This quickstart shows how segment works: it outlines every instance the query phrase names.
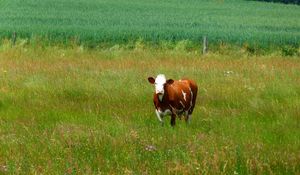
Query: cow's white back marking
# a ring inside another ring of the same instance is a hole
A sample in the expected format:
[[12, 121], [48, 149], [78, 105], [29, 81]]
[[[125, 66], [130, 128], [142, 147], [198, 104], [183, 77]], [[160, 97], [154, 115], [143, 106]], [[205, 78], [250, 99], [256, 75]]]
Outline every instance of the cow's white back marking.
[[182, 94], [185, 101], [186, 101], [186, 94], [182, 89]]

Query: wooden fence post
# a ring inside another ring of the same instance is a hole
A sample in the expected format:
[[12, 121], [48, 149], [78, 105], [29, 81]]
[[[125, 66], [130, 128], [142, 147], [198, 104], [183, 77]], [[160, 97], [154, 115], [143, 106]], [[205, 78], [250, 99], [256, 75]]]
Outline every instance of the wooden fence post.
[[12, 37], [12, 45], [14, 46], [16, 42], [17, 35], [16, 32], [13, 32]]
[[208, 45], [207, 38], [205, 35], [203, 38], [203, 47], [202, 54], [206, 54], [208, 49]]

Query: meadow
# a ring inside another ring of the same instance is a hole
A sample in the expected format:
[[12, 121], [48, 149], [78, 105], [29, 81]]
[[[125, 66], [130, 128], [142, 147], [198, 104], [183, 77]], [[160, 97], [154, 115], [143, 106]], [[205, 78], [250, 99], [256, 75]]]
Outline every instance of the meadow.
[[169, 1], [151, 0], [132, 0], [130, 1], [118, 0], [45, 0], [41, 1], [31, 0], [0, 0], [0, 38], [11, 38], [14, 31], [19, 38], [33, 40], [40, 39], [47, 43], [53, 44], [55, 42], [63, 43], [68, 45], [69, 42], [75, 42], [86, 46], [95, 47], [100, 44], [111, 45], [134, 42], [140, 39], [155, 45], [160, 45], [162, 41], [177, 42], [183, 40], [191, 41], [191, 45], [201, 45], [202, 37], [207, 36], [210, 44], [218, 45], [220, 43], [239, 45], [250, 45], [250, 47], [268, 48], [277, 47], [284, 48], [286, 45], [294, 47], [299, 47], [300, 35], [300, 6], [268, 3], [262, 2], [238, 0], [190, 0], [186, 1], [178, 0]]
[[[91, 50], [82, 46], [66, 47], [36, 47], [19, 44], [13, 47], [7, 42], [0, 45], [0, 174], [300, 174], [300, 64], [299, 57], [283, 57], [279, 54], [260, 56], [250, 55], [241, 50], [235, 51], [229, 54], [211, 53], [205, 55], [183, 50], [160, 50], [143, 47], [139, 44], [131, 50], [115, 47], [98, 50]], [[179, 120], [173, 129], [169, 124], [170, 118], [166, 118], [164, 127], [160, 125], [155, 115], [152, 100], [154, 88], [147, 81], [147, 76], [154, 76], [159, 73], [165, 73], [167, 77], [176, 79], [187, 76], [199, 84], [197, 103], [191, 123], [187, 126], [184, 121]]]

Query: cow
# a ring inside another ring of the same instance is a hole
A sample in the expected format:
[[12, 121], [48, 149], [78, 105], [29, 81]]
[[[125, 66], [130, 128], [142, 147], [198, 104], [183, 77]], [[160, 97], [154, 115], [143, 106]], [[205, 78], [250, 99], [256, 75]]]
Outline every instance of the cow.
[[198, 88], [196, 84], [193, 80], [185, 79], [177, 80], [169, 79], [167, 80], [164, 74], [159, 74], [155, 79], [152, 77], [148, 77], [148, 80], [150, 83], [155, 85], [155, 90], [153, 98], [155, 109], [156, 114], [159, 121], [163, 124], [163, 117], [167, 115], [171, 115], [171, 126], [175, 126], [176, 115], [180, 120], [182, 115], [183, 117], [184, 115], [186, 123], [190, 123], [189, 122], [195, 106]]

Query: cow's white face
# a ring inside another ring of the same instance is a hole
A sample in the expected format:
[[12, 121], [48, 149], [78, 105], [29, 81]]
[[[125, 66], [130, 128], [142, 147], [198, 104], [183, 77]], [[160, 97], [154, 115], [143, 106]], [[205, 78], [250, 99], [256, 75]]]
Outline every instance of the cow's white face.
[[165, 89], [165, 84], [172, 84], [174, 81], [172, 79], [166, 80], [166, 79], [165, 75], [161, 74], [159, 74], [156, 78], [155, 80], [153, 77], [149, 77], [148, 80], [150, 83], [155, 85], [155, 92], [158, 96], [160, 101], [162, 101], [163, 96], [164, 96], [165, 91], [164, 87]]
[[166, 82], [166, 78], [165, 75], [161, 74], [156, 77], [154, 85], [155, 85], [155, 92], [156, 94], [160, 94], [163, 95], [164, 93], [164, 86]]

